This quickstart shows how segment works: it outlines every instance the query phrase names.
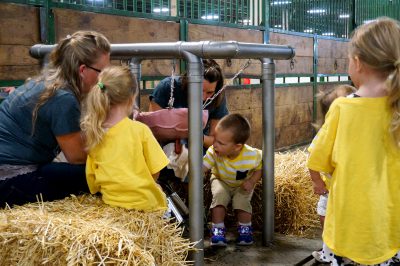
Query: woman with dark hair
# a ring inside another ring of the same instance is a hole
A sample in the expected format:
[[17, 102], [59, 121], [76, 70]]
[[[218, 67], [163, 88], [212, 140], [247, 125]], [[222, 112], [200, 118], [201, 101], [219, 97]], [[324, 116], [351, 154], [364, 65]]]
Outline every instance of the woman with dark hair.
[[[205, 109], [209, 111], [209, 115], [206, 127], [203, 131], [204, 137], [204, 147], [207, 148], [213, 144], [215, 127], [219, 120], [223, 117], [228, 114], [225, 94], [222, 91]], [[224, 81], [224, 77], [220, 67], [213, 59], [203, 59], [204, 70], [203, 93], [203, 102], [212, 97], [222, 89]], [[172, 79], [171, 77], [167, 77], [158, 84], [150, 96], [150, 104], [149, 111], [154, 111], [169, 107], [168, 106], [171, 93], [171, 83]], [[174, 77], [173, 81], [174, 83], [174, 91], [173, 95], [174, 99], [173, 108], [188, 108], [188, 87], [187, 76], [185, 75], [181, 77]]]

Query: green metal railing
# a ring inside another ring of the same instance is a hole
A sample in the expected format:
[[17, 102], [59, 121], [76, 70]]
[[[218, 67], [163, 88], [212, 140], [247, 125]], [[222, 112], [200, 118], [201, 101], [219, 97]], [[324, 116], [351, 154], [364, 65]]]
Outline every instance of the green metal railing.
[[271, 0], [270, 3], [271, 8], [270, 13], [270, 27], [274, 29], [312, 34], [340, 38], [347, 38], [353, 26], [352, 23], [352, 17], [354, 16], [353, 7], [353, 1], [345, 0], [334, 1], [330, 0], [291, 0], [285, 1]]
[[46, 7], [62, 7], [128, 16], [140, 17], [179, 21], [183, 19], [192, 23], [221, 25], [244, 28], [257, 28], [263, 30], [269, 29], [273, 31], [284, 31], [323, 36], [334, 38], [348, 38], [352, 30], [357, 26], [367, 22], [380, 16], [388, 16], [400, 20], [400, 0], [276, 0], [3, 0], [10, 2], [22, 3]]
[[[388, 16], [400, 20], [400, 0], [269, 0], [1, 0], [5, 2], [19, 3], [40, 6], [40, 13], [42, 41], [46, 43], [55, 43], [55, 37], [54, 20], [52, 8], [64, 8], [110, 14], [133, 17], [139, 17], [175, 21], [180, 24], [180, 40], [187, 41], [188, 23], [205, 24], [211, 24], [223, 26], [264, 30], [264, 41], [269, 42], [269, 31], [274, 31], [310, 37], [314, 38], [314, 63], [318, 57], [317, 53], [318, 39], [325, 38], [331, 38], [345, 41], [353, 29], [357, 26], [367, 22], [380, 16]], [[315, 63], [312, 76], [315, 90], [318, 82], [335, 82], [335, 79], [326, 78], [322, 79]], [[0, 80], [0, 86], [16, 86], [16, 81]], [[185, 69], [185, 65], [182, 61], [180, 69]]]

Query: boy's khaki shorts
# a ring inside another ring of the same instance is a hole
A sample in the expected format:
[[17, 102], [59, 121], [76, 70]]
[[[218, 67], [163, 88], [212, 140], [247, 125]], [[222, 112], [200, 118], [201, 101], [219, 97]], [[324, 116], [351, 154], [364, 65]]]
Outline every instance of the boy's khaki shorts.
[[254, 190], [249, 193], [245, 191], [240, 187], [231, 187], [216, 177], [212, 176], [211, 179], [211, 191], [213, 196], [212, 201], [210, 208], [211, 209], [219, 205], [223, 205], [226, 209], [232, 198], [232, 206], [234, 210], [238, 209], [252, 214], [251, 198]]

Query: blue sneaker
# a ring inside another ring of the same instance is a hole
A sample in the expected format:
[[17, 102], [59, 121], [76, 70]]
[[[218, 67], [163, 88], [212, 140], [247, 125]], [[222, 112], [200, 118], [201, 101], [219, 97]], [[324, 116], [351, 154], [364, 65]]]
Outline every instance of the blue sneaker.
[[211, 246], [227, 246], [227, 242], [225, 237], [226, 229], [224, 228], [213, 227], [211, 231]]
[[249, 226], [239, 225], [237, 230], [238, 230], [239, 235], [236, 242], [237, 242], [238, 245], [250, 245], [254, 243], [253, 236], [253, 230], [251, 226]]

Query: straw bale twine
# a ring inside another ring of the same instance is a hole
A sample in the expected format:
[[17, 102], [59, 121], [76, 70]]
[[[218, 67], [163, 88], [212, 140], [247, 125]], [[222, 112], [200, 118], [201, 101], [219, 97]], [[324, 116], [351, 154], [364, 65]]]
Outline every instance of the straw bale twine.
[[181, 237], [182, 230], [176, 224], [162, 218], [162, 212], [155, 212], [149, 213], [112, 207], [103, 203], [99, 197], [87, 195], [77, 197], [73, 196], [60, 201], [33, 203], [0, 210], [0, 265], [103, 265], [107, 264], [118, 265], [187, 265], [191, 263], [185, 260], [189, 250], [192, 250], [194, 245], [187, 240]]
[[[275, 196], [275, 220], [274, 218], [275, 231], [284, 234], [300, 236], [306, 236], [319, 226], [319, 219], [316, 211], [316, 207], [318, 200], [318, 196], [314, 194], [310, 177], [306, 164], [308, 153], [299, 149], [283, 153], [275, 153], [275, 182], [274, 186]], [[262, 185], [261, 180], [255, 187], [252, 199], [253, 214], [252, 218], [253, 228], [260, 230], [263, 226]], [[212, 196], [210, 187], [209, 178], [205, 179], [204, 193], [206, 209], [210, 206]], [[226, 221], [227, 226], [236, 226], [236, 219], [232, 211], [228, 210]], [[210, 212], [208, 212], [208, 221], [211, 220]]]

